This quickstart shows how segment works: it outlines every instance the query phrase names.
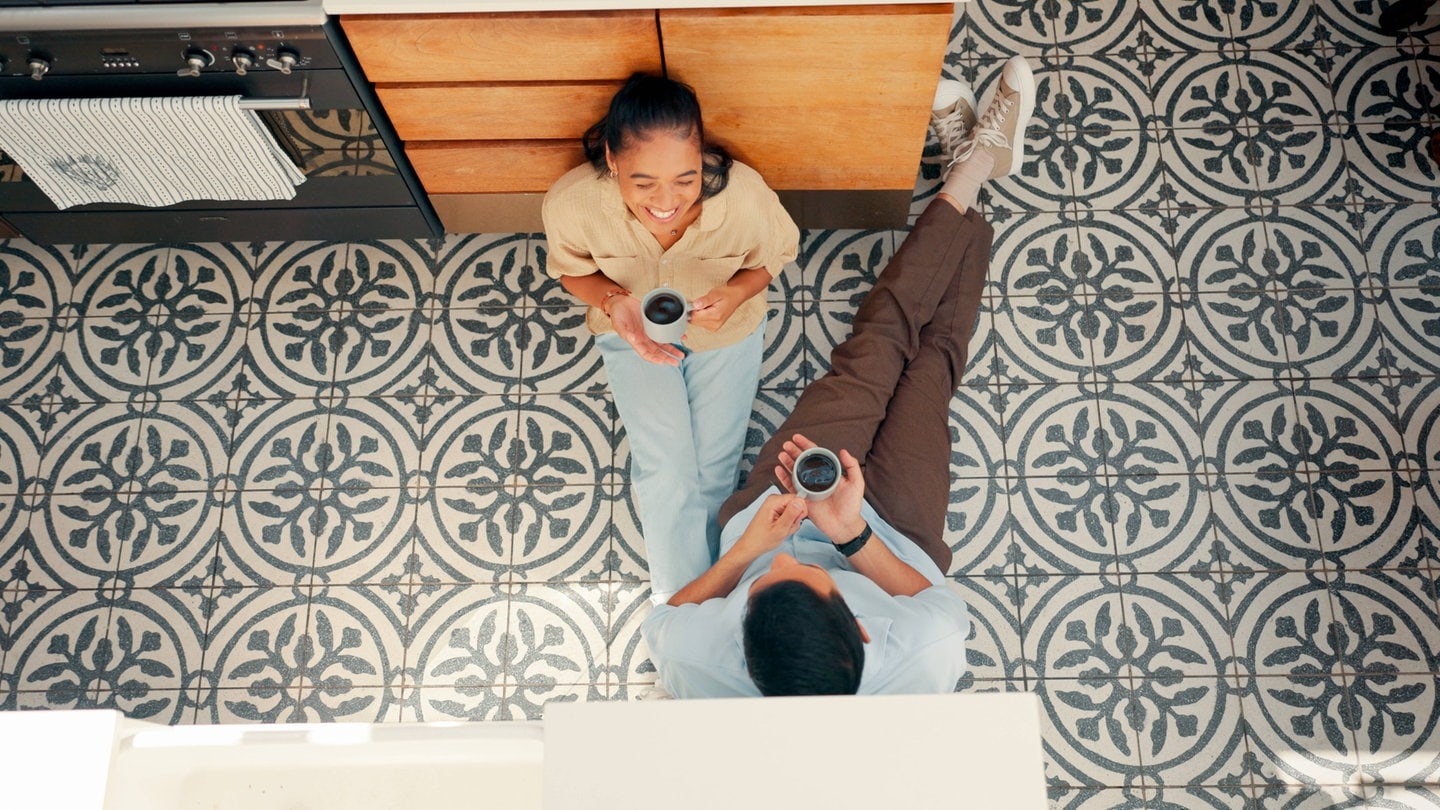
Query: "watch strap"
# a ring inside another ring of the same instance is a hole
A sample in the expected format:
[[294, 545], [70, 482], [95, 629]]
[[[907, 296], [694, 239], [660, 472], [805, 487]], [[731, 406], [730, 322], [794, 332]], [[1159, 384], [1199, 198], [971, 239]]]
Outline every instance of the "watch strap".
[[873, 531], [867, 523], [863, 531], [853, 539], [843, 544], [837, 545], [835, 548], [848, 558], [859, 552], [873, 535]]

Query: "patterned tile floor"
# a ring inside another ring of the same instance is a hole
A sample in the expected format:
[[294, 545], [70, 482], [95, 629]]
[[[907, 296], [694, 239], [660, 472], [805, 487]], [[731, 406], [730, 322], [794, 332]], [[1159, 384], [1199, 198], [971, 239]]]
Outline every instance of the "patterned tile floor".
[[[1440, 120], [1440, 27], [1391, 38], [1375, 30], [1375, 0], [983, 0], [958, 7], [946, 73], [987, 82], [1014, 51], [1032, 56], [1043, 84], [1023, 174], [995, 184], [984, 205], [997, 228], [990, 293], [954, 412], [952, 543], [976, 624], [964, 690], [1031, 690], [1043, 698], [1052, 798], [1068, 807], [1440, 807], [1440, 627], [1436, 599], [1440, 513], [1440, 182], [1421, 145]], [[43, 246], [0, 241], [0, 703], [9, 708], [108, 706], [164, 722], [538, 718], [548, 701], [630, 699], [655, 676], [637, 632], [647, 606], [645, 558], [627, 488], [627, 445], [577, 306], [543, 275], [544, 239], [519, 233], [424, 242]], [[771, 292], [770, 349], [750, 440], [757, 447], [846, 334], [851, 314], [902, 233], [807, 231], [798, 263]], [[934, 194], [939, 169], [932, 143], [917, 186], [916, 211]]]

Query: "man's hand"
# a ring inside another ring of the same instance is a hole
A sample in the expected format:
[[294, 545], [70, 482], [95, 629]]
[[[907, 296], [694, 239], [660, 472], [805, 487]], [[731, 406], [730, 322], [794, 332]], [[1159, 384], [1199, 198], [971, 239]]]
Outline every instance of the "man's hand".
[[795, 495], [776, 494], [767, 497], [736, 544], [737, 548], [743, 548], [747, 557], [753, 559], [775, 548], [786, 538], [795, 532], [807, 514], [808, 502]]
[[616, 297], [609, 312], [612, 325], [618, 334], [630, 344], [641, 358], [653, 363], [677, 366], [684, 355], [678, 348], [672, 345], [658, 343], [647, 336], [644, 331], [640, 300], [633, 296], [625, 295]]
[[[820, 501], [806, 501], [807, 516], [834, 544], [842, 544], [850, 541], [863, 531], [865, 526], [860, 510], [864, 495], [864, 481], [859, 463], [847, 450], [841, 449], [838, 454], [843, 470], [843, 477], [830, 497]], [[790, 441], [785, 442], [774, 474], [788, 491], [794, 493], [793, 470], [795, 459], [804, 451], [817, 445], [799, 433], [795, 434]]]
[[786, 537], [795, 532], [806, 515], [808, 503], [794, 495], [776, 495], [768, 496], [740, 538], [708, 570], [674, 594], [666, 603], [671, 606], [701, 603], [710, 599], [724, 597], [734, 590], [744, 572], [755, 559], [778, 546]]

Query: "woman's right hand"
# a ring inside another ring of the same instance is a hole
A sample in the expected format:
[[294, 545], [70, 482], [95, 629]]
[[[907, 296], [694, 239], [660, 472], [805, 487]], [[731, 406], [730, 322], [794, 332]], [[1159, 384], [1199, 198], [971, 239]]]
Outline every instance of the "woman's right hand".
[[630, 295], [616, 296], [609, 310], [612, 326], [619, 335], [630, 344], [641, 358], [653, 363], [677, 366], [684, 355], [675, 345], [657, 343], [646, 335], [643, 326], [643, 318], [639, 299]]

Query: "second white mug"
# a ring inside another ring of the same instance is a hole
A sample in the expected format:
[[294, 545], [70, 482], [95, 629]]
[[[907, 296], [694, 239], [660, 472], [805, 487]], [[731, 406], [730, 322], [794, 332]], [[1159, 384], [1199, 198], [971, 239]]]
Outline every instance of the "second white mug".
[[838, 486], [843, 475], [843, 468], [837, 455], [828, 449], [816, 446], [805, 450], [796, 458], [792, 472], [794, 491], [806, 500], [817, 501], [827, 499]]

